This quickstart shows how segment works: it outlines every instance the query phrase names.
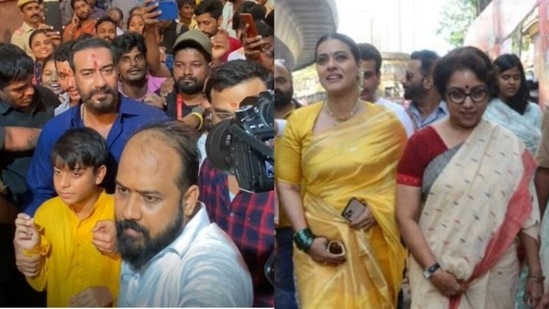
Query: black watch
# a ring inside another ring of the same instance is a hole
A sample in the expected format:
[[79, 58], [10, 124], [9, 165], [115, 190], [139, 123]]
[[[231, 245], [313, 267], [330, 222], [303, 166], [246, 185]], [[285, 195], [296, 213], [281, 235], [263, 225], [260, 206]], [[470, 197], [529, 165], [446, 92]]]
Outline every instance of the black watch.
[[423, 272], [423, 275], [425, 279], [430, 279], [437, 270], [441, 267], [439, 263], [438, 262], [428, 268]]

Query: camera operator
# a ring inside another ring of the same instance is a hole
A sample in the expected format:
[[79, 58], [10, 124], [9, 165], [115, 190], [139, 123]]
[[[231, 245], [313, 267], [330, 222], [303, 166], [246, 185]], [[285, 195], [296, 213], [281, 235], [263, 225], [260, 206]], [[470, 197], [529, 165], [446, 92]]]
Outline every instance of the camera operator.
[[[254, 286], [254, 307], [274, 307], [274, 290], [264, 273], [264, 267], [274, 248], [274, 190], [258, 193], [252, 193], [241, 190], [235, 177], [214, 168], [210, 159], [206, 158], [201, 168], [199, 180], [201, 197], [206, 206], [211, 221], [217, 223], [233, 240], [239, 249], [251, 273]], [[232, 118], [244, 99], [251, 96], [257, 96], [268, 89], [270, 76], [267, 70], [257, 64], [243, 60], [234, 60], [226, 63], [215, 70], [206, 83], [205, 94], [212, 106], [212, 121], [214, 125], [226, 119]]]

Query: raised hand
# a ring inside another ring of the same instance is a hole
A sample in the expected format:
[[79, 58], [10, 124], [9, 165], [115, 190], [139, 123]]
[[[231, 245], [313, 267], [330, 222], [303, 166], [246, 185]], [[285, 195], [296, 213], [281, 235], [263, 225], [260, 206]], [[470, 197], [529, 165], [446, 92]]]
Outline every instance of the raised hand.
[[39, 245], [40, 241], [40, 235], [34, 224], [34, 222], [32, 218], [26, 214], [21, 213], [17, 215], [15, 222], [16, 229], [15, 234], [14, 243], [23, 249], [29, 250], [33, 249]]
[[219, 61], [219, 59], [229, 51], [230, 47], [229, 36], [228, 32], [224, 29], [223, 28], [219, 28], [217, 32], [214, 36], [211, 37], [212, 49], [212, 58]]
[[93, 236], [92, 242], [100, 252], [105, 253], [103, 254], [113, 255], [117, 253], [116, 228], [114, 220], [102, 220], [98, 221], [92, 230]]

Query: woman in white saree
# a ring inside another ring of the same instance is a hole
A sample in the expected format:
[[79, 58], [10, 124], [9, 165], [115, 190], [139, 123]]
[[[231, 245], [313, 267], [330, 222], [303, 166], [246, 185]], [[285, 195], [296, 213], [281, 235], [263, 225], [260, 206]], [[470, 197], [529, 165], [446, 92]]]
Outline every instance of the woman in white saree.
[[494, 81], [492, 64], [486, 54], [474, 47], [462, 47], [454, 50], [439, 60], [433, 74], [434, 84], [448, 104], [449, 118], [418, 131], [410, 140], [397, 169], [396, 215], [401, 234], [410, 251], [409, 268], [412, 308], [513, 308], [519, 280], [518, 260], [516, 250], [516, 238], [521, 237], [530, 269], [524, 301], [530, 305], [537, 305], [543, 293], [543, 276], [538, 255], [539, 245], [539, 213], [535, 204], [532, 183], [536, 162], [522, 141], [509, 131], [482, 118], [489, 100], [489, 90]]

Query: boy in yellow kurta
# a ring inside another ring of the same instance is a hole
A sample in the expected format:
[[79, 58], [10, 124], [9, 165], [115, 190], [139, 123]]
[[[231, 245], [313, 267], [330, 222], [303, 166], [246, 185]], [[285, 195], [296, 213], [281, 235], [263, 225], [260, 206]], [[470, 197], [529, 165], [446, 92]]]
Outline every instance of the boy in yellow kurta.
[[108, 156], [107, 146], [101, 136], [93, 130], [86, 127], [69, 131], [59, 139], [53, 147], [52, 158], [54, 173], [54, 186], [58, 196], [47, 201], [40, 206], [33, 219], [25, 214], [19, 214], [15, 222], [16, 226], [15, 238], [16, 250], [24, 250], [25, 255], [41, 255], [41, 263], [38, 273], [31, 277], [27, 276], [27, 280], [33, 288], [39, 291], [47, 290], [47, 307], [112, 306], [118, 293], [121, 260], [115, 249], [114, 243], [108, 239], [114, 230], [114, 199], [99, 187], [106, 173], [105, 163]]

